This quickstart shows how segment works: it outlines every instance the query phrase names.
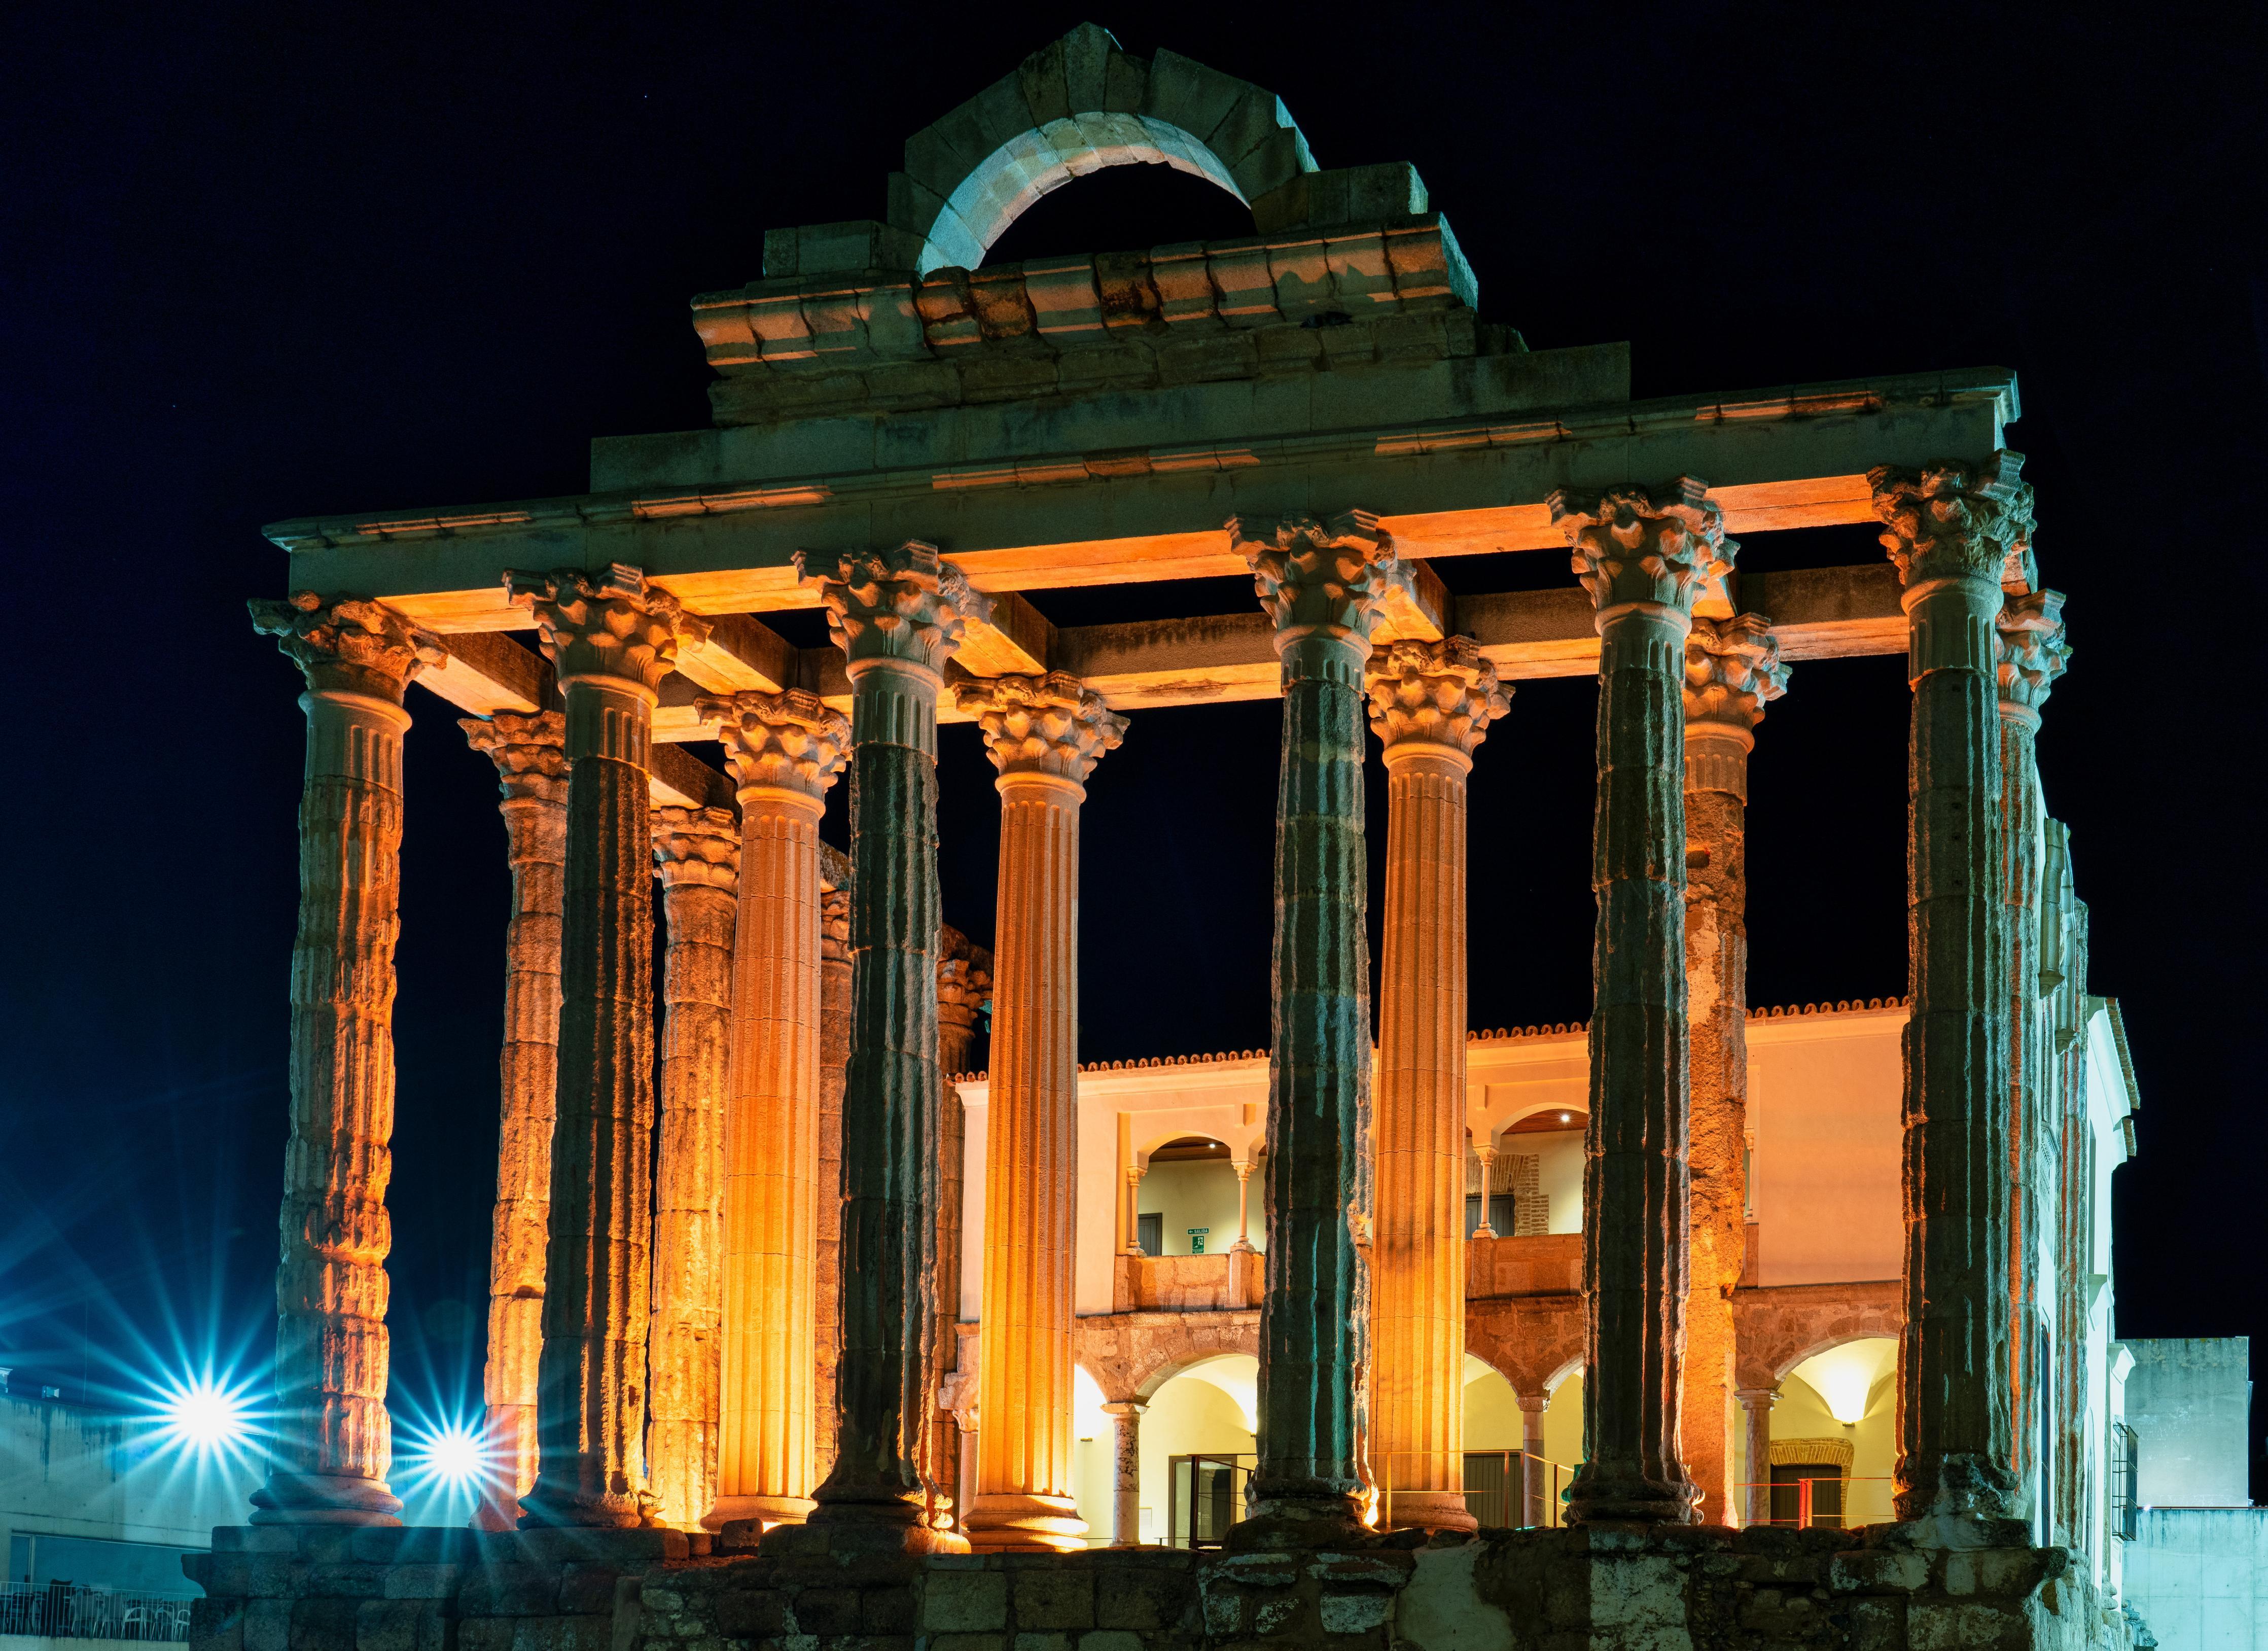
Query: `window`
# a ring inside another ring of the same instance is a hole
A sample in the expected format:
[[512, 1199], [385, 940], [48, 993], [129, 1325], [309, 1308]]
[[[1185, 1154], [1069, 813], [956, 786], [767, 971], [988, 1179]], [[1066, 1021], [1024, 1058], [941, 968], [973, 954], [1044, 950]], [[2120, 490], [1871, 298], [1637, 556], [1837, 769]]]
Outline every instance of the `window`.
[[[1488, 1198], [1488, 1222], [1495, 1235], [1501, 1237], [1512, 1236], [1515, 1231], [1515, 1197], [1510, 1192], [1492, 1192]], [[1481, 1224], [1482, 1198], [1476, 1194], [1469, 1194], [1465, 1200], [1468, 1237], [1476, 1235]]]
[[2139, 1464], [2139, 1439], [2134, 1430], [2122, 1422], [2111, 1426], [2109, 1456], [2110, 1511], [2112, 1529], [2122, 1540], [2136, 1541], [2139, 1532], [2139, 1506], [2137, 1495]]

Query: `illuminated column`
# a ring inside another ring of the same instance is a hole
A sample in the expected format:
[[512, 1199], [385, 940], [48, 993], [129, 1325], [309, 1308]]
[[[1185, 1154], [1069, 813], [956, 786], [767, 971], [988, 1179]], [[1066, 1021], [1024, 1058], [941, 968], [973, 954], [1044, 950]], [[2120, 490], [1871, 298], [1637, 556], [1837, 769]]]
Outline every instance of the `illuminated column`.
[[1494, 1238], [1501, 1236], [1492, 1226], [1491, 1197], [1493, 1184], [1493, 1169], [1499, 1150], [1491, 1142], [1484, 1144], [1476, 1144], [1472, 1149], [1480, 1171], [1480, 1220], [1469, 1236], [1476, 1238]]
[[1139, 1426], [1147, 1404], [1139, 1401], [1108, 1401], [1101, 1407], [1111, 1419], [1114, 1472], [1112, 1547], [1122, 1548], [1142, 1546], [1139, 1527]]
[[1746, 1482], [1741, 1498], [1741, 1524], [1751, 1527], [1769, 1522], [1771, 1516], [1770, 1493], [1770, 1412], [1779, 1394], [1776, 1388], [1737, 1388], [1734, 1394], [1742, 1408]]
[[1255, 1167], [1249, 1158], [1237, 1160], [1233, 1165], [1238, 1182], [1238, 1235], [1232, 1248], [1232, 1253], [1248, 1253], [1255, 1249], [1248, 1238], [1248, 1181]]
[[961, 1428], [939, 1401], [946, 1380], [959, 1355], [966, 1169], [965, 1112], [954, 1078], [971, 1070], [977, 1025], [991, 992], [990, 954], [951, 928], [942, 928], [938, 972], [940, 1089], [940, 1139], [935, 1284], [935, 1313], [931, 1372], [924, 1387], [929, 1396], [928, 1453], [923, 1466], [930, 1484], [942, 1493], [951, 1486], [952, 1503], [936, 1512], [966, 1514], [970, 1502], [960, 1494]]
[[1284, 696], [1276, 852], [1272, 1038], [1264, 1193], [1271, 1226], [1261, 1311], [1257, 1433], [1251, 1518], [1231, 1529], [1239, 1546], [1314, 1546], [1347, 1539], [1359, 1525], [1357, 1412], [1366, 1288], [1355, 1242], [1371, 1058], [1363, 780], [1363, 672], [1386, 593], [1406, 582], [1406, 571], [1373, 518], [1353, 512], [1326, 524], [1310, 517], [1232, 520], [1229, 538], [1253, 570], [1256, 593], [1274, 623]]
[[843, 718], [808, 693], [747, 691], [697, 702], [701, 716], [717, 727], [733, 773], [741, 814], [740, 863], [732, 976], [732, 1062], [725, 1138], [723, 1407], [716, 1498], [702, 1522], [716, 1530], [731, 1522], [799, 1521], [813, 1506], [816, 1323], [822, 950], [819, 831], [826, 792], [844, 764], [849, 730]]
[[1544, 1456], [1543, 1417], [1550, 1401], [1548, 1393], [1516, 1394], [1515, 1400], [1522, 1413], [1522, 1442], [1521, 1450], [1522, 1524], [1535, 1528], [1548, 1524], [1550, 1514], [1550, 1469]]
[[2029, 536], [2032, 490], [2020, 480], [2021, 457], [2003, 451], [1981, 467], [1946, 461], [1915, 472], [1881, 468], [1868, 473], [1884, 543], [1901, 575], [1910, 629], [1909, 927], [1911, 1009], [1905, 1040], [1905, 1320], [1902, 1349], [1897, 1513], [1905, 1521], [2003, 1521], [2015, 1518], [2009, 1359], [2009, 1193], [2008, 977], [2002, 880], [1996, 626], [2004, 603], [1999, 580], [2011, 549]]
[[1737, 546], [1723, 537], [1720, 513], [1698, 480], [1682, 476], [1657, 490], [1627, 484], [1594, 496], [1555, 490], [1548, 505], [1572, 549], [1574, 568], [1594, 603], [1602, 641], [1593, 882], [1597, 900], [1584, 1218], [1585, 1289], [1589, 1301], [1584, 1404], [1587, 1454], [1569, 1490], [1569, 1522], [1687, 1522], [1695, 1493], [1680, 1464], [1677, 1434], [1689, 1218], [1686, 1152], [1688, 1066], [1684, 927], [1686, 834], [1683, 794], [1684, 649], [1697, 594], [1727, 571]]
[[461, 719], [470, 745], [492, 757], [499, 775], [512, 881], [512, 912], [507, 927], [497, 1197], [492, 1223], [487, 1349], [484, 1374], [486, 1473], [473, 1522], [491, 1531], [513, 1529], [537, 1470], [536, 1406], [549, 1201], [549, 1156], [556, 1096], [567, 786], [562, 713], [497, 711], [491, 719]]
[[254, 1497], [254, 1523], [397, 1524], [400, 1504], [386, 1485], [391, 1459], [385, 1260], [391, 1247], [387, 1208], [394, 1083], [392, 1030], [402, 817], [401, 739], [411, 720], [401, 704], [407, 682], [442, 656], [434, 640], [380, 604], [301, 593], [286, 601], [256, 599], [248, 604], [255, 630], [271, 636], [305, 675], [306, 760], [299, 816], [300, 901], [291, 983], [291, 1117], [281, 1210], [274, 1469]]
[[1787, 674], [1765, 617], [1748, 614], [1727, 619], [1696, 618], [1685, 652], [1684, 801], [1686, 812], [1685, 970], [1690, 1035], [1688, 1158], [1690, 1172], [1690, 1251], [1685, 1316], [1682, 1446], [1688, 1475], [1700, 1492], [1701, 1522], [1722, 1525], [1732, 1519], [1734, 1296], [1745, 1261], [1746, 1024], [1745, 824], [1748, 758], [1764, 704], [1784, 693]]
[[2028, 543], [2009, 556], [2001, 576], [2003, 596], [1996, 643], [2003, 856], [2002, 891], [2008, 935], [2011, 1187], [2010, 1211], [2012, 1460], [2021, 1494], [2036, 1485], [2044, 1402], [2038, 1253], [2043, 1237], [2055, 1230], [2049, 1215], [2057, 1194], [2037, 1174], [2060, 1122], [2049, 1113], [2054, 1090], [2048, 1079], [2049, 1037], [2043, 982], [2041, 922], [2044, 842], [2035, 742], [2042, 706], [2068, 661], [2060, 593], [2036, 588], [2036, 571]]
[[1071, 1498], [1073, 1271], [1077, 1180], [1079, 812], [1092, 768], [1123, 739], [1125, 723], [1072, 676], [1008, 676], [961, 687], [959, 708], [977, 719], [996, 769], [1002, 807], [995, 940], [995, 1017], [990, 1066], [980, 1350], [978, 1498], [964, 1521], [973, 1545], [982, 1551], [1079, 1549], [1086, 1528]]
[[1371, 728], [1383, 744], [1389, 806], [1379, 1023], [1379, 1092], [1374, 1103], [1375, 1201], [1372, 1247], [1370, 1441], [1373, 1470], [1390, 1492], [1387, 1518], [1391, 1528], [1476, 1529], [1462, 1494], [1466, 1249], [1464, 1233], [1467, 954], [1467, 779], [1487, 725], [1508, 708], [1494, 669], [1464, 638], [1394, 642], [1373, 657], [1367, 679]]
[[829, 849], [822, 852], [821, 985], [819, 1161], [815, 1253], [814, 1342], [817, 1351], [813, 1403], [814, 1482], [830, 1471], [836, 1456], [836, 1395], [840, 1343], [842, 1129], [844, 1070], [848, 1052], [850, 969], [849, 948], [849, 904], [847, 865], [838, 867], [839, 886], [827, 885]]
[[648, 1473], [660, 1523], [672, 1529], [695, 1529], [713, 1501], [719, 1447], [724, 1250], [725, 1139], [731, 1051], [739, 828], [730, 808], [666, 807], [654, 810], [654, 855], [663, 893], [665, 950], [652, 1303], [648, 1345]]
[[644, 1472], [653, 1117], [650, 745], [652, 712], [681, 641], [705, 638], [707, 628], [636, 569], [617, 564], [594, 576], [574, 569], [504, 576], [512, 601], [532, 610], [564, 701], [569, 783], [558, 1077], [551, 1167], [550, 1223], [538, 1409], [541, 1459], [537, 1481], [522, 1500], [524, 1525], [622, 1527], [641, 1524], [652, 1509]]
[[843, 1530], [844, 1539], [931, 1551], [960, 1551], [962, 1540], [928, 1523], [940, 1491], [924, 1485], [920, 1468], [932, 1396], [924, 1390], [932, 1369], [939, 1108], [936, 966], [939, 925], [936, 859], [935, 711], [943, 670], [969, 618], [983, 618], [990, 608], [929, 545], [911, 542], [884, 551], [843, 554], [832, 576], [803, 574], [828, 608], [831, 630], [846, 654], [853, 698], [850, 811], [852, 1006], [843, 1135], [842, 1342], [837, 1375], [837, 1458], [817, 1491], [813, 1522]]

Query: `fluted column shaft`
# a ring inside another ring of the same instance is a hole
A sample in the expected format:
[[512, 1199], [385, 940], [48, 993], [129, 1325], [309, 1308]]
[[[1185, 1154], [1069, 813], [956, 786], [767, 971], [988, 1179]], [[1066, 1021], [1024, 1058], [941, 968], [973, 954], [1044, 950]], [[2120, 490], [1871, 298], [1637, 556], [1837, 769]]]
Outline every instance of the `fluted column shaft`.
[[812, 1522], [836, 1530], [842, 1541], [929, 1551], [960, 1549], [961, 1539], [930, 1524], [940, 1492], [924, 1483], [921, 1469], [932, 1396], [925, 1390], [932, 1360], [939, 1105], [937, 976], [939, 924], [937, 869], [935, 739], [937, 693], [967, 617], [987, 610], [932, 547], [909, 543], [887, 551], [842, 556], [831, 574], [804, 574], [826, 605], [851, 676], [850, 850], [851, 1018], [843, 1131], [842, 1337], [837, 1375], [837, 1459], [816, 1491]]
[[505, 576], [512, 600], [533, 609], [563, 697], [569, 778], [558, 1079], [551, 1165], [550, 1226], [538, 1404], [539, 1477], [523, 1501], [522, 1525], [633, 1526], [649, 1517], [653, 1501], [644, 1477], [646, 1344], [651, 1297], [652, 1144], [654, 1123], [650, 741], [659, 678], [673, 666], [680, 638], [703, 632], [637, 571], [618, 566], [595, 577], [575, 570]]
[[940, 1398], [959, 1359], [967, 1168], [965, 1109], [953, 1079], [972, 1069], [977, 1022], [991, 990], [990, 954], [949, 927], [940, 931], [939, 992], [939, 1166], [932, 1368], [924, 1387], [932, 1397], [924, 1470], [934, 1491], [952, 1496], [952, 1510], [940, 1504], [937, 1513], [966, 1512], [969, 1502], [961, 1491], [963, 1430]]
[[1384, 927], [1379, 1001], [1378, 1091], [1374, 1112], [1375, 1200], [1372, 1249], [1370, 1443], [1373, 1472], [1388, 1492], [1383, 1508], [1389, 1528], [1476, 1529], [1462, 1497], [1466, 1248], [1463, 1232], [1467, 999], [1467, 781], [1483, 728], [1506, 708], [1492, 670], [1466, 642], [1395, 642], [1373, 657], [1368, 682], [1371, 726], [1382, 742], [1389, 790]]
[[1624, 487], [1594, 498], [1555, 492], [1550, 505], [1574, 550], [1574, 566], [1594, 601], [1602, 643], [1593, 881], [1597, 904], [1585, 1186], [1584, 1279], [1588, 1300], [1584, 1460], [1569, 1490], [1569, 1521], [1686, 1522], [1695, 1493], [1682, 1468], [1678, 1438], [1689, 1236], [1688, 1131], [1689, 1038], [1684, 925], [1687, 835], [1683, 798], [1685, 645], [1696, 595], [1728, 569], [1735, 546], [1722, 538], [1721, 516], [1697, 479], [1680, 478], [1660, 490]]
[[667, 807], [655, 810], [655, 858], [663, 891], [665, 948], [652, 1301], [648, 1347], [648, 1470], [659, 1522], [673, 1529], [695, 1529], [713, 1501], [719, 1452], [725, 1234], [724, 1211], [725, 1147], [733, 1026], [738, 825], [730, 809]]
[[1702, 1522], [1728, 1524], [1737, 1510], [1733, 1491], [1735, 1338], [1733, 1301], [1746, 1261], [1747, 938], [1745, 925], [1745, 819], [1749, 757], [1764, 704], [1784, 693], [1787, 674], [1766, 618], [1752, 613], [1727, 619], [1697, 618], [1688, 639], [1685, 661], [1684, 802], [1686, 810], [1685, 970], [1690, 1041], [1689, 1073], [1690, 1264], [1684, 1323], [1682, 1449], [1687, 1473], [1699, 1492]]
[[386, 1484], [390, 1464], [387, 1259], [391, 1235], [386, 1204], [395, 1087], [392, 1034], [402, 822], [401, 740], [411, 720], [401, 704], [407, 682], [438, 649], [390, 611], [367, 601], [324, 602], [305, 596], [250, 604], [255, 629], [273, 636], [306, 677], [306, 756], [298, 818], [300, 899], [291, 979], [291, 1117], [279, 1222], [274, 1469], [254, 1498], [255, 1523], [396, 1524], [400, 1505]]
[[819, 829], [826, 792], [843, 765], [848, 732], [841, 716], [808, 694], [747, 692], [699, 702], [703, 719], [716, 726], [734, 775], [741, 817], [737, 910], [733, 931], [731, 1100], [725, 1124], [723, 1405], [716, 1495], [703, 1522], [715, 1530], [737, 1522], [778, 1522], [805, 1516], [814, 1483], [822, 943]]
[[512, 1529], [538, 1470], [536, 1415], [549, 1205], [549, 1161], [556, 1100], [567, 789], [562, 713], [546, 711], [461, 719], [471, 744], [492, 756], [499, 770], [512, 883], [512, 909], [507, 925], [496, 1205], [492, 1220], [487, 1349], [484, 1374], [486, 1474], [474, 1523], [490, 1530]]
[[1984, 468], [1958, 464], [1870, 473], [1885, 544], [1900, 568], [1910, 627], [1909, 918], [1911, 1009], [1906, 1034], [1904, 1182], [1907, 1231], [1897, 1501], [1901, 1519], [1928, 1524], [2007, 1521], [2015, 1515], [2009, 1327], [2010, 1103], [2007, 1067], [2009, 984], [2001, 880], [2000, 743], [1996, 690], [1995, 624], [2002, 602], [1999, 577], [2011, 540], [2029, 528], [2029, 490], [2020, 482], [2016, 455], [2003, 454]]
[[814, 1484], [830, 1471], [836, 1456], [836, 1375], [840, 1346], [843, 1106], [849, 1043], [850, 968], [848, 947], [849, 918], [847, 888], [821, 888], [821, 918], [819, 1126], [819, 1164], [814, 1334], [817, 1352], [813, 1404]]

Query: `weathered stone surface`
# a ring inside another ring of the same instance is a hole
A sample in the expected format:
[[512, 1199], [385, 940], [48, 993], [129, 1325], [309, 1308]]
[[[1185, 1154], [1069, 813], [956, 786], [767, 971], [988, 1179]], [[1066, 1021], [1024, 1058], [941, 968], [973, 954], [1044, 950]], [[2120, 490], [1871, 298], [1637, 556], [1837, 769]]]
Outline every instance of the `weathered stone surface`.
[[470, 745], [490, 756], [498, 770], [512, 893], [507, 931], [497, 1198], [492, 1222], [487, 1352], [483, 1379], [488, 1479], [474, 1519], [484, 1529], [511, 1529], [537, 1470], [536, 1410], [549, 1223], [550, 1148], [556, 1102], [567, 793], [563, 714], [547, 711], [460, 720]]
[[663, 893], [665, 948], [653, 1249], [653, 1291], [648, 1344], [648, 1472], [660, 1523], [681, 1529], [696, 1529], [712, 1503], [719, 1442], [724, 1252], [724, 1183], [740, 836], [738, 822], [729, 808], [664, 807], [654, 813], [654, 854]]
[[1466, 639], [1395, 641], [1373, 654], [1366, 678], [1370, 726], [1384, 746], [1389, 808], [1379, 1021], [1378, 1087], [1373, 1139], [1376, 1205], [1372, 1249], [1370, 1458], [1387, 1528], [1475, 1529], [1462, 1496], [1464, 1315], [1466, 1290], [1464, 1096], [1467, 1031], [1466, 791], [1473, 749], [1509, 706], [1493, 670]]
[[1374, 520], [1353, 512], [1326, 523], [1307, 516], [1231, 521], [1229, 540], [1252, 569], [1256, 595], [1275, 625], [1285, 694], [1277, 830], [1273, 1013], [1265, 1198], [1277, 1223], [1264, 1265], [1253, 1516], [1234, 1529], [1240, 1544], [1311, 1541], [1351, 1527], [1361, 1470], [1358, 1460], [1366, 1286], [1356, 1243], [1362, 1207], [1370, 1056], [1362, 742], [1362, 672], [1388, 592], [1406, 586], [1408, 574]]
[[565, 755], [570, 771], [562, 951], [562, 1000], [538, 1426], [541, 1456], [536, 1483], [522, 1499], [523, 1522], [541, 1525], [629, 1527], [647, 1518], [652, 1504], [643, 1470], [649, 1301], [652, 1072], [651, 800], [648, 777], [652, 709], [681, 641], [703, 638], [707, 628], [636, 569], [618, 564], [594, 577], [575, 569], [505, 576], [512, 601], [531, 609], [565, 700]]
[[995, 678], [959, 689], [960, 708], [976, 717], [998, 772], [1001, 822], [994, 976], [995, 1007], [986, 1146], [982, 1339], [980, 1353], [977, 1498], [963, 1525], [978, 1549], [1072, 1549], [1086, 1532], [1071, 1497], [1073, 1266], [1077, 1231], [1079, 811], [1094, 764], [1123, 740], [1125, 723], [1072, 677]]
[[939, 1087], [938, 1059], [935, 712], [943, 666], [959, 644], [968, 617], [988, 608], [931, 546], [909, 543], [887, 551], [842, 556], [832, 574], [810, 575], [845, 653], [852, 686], [850, 957], [852, 999], [843, 1143], [842, 1344], [837, 1371], [837, 1459], [814, 1494], [814, 1522], [849, 1545], [865, 1542], [930, 1549], [958, 1547], [962, 1540], [934, 1526], [939, 1493], [920, 1471], [931, 1401]]
[[1574, 570], [1596, 606], [1602, 644], [1593, 883], [1597, 898], [1585, 1191], [1585, 1287], [1591, 1302], [1584, 1428], [1589, 1451], [1569, 1491], [1570, 1520], [1682, 1521], [1691, 1517], [1693, 1490], [1679, 1461], [1677, 1434], [1688, 1236], [1687, 1102], [1689, 1047], [1683, 934], [1686, 843], [1683, 801], [1685, 645], [1697, 601], [1719, 588], [1738, 546], [1724, 538], [1721, 512], [1699, 480], [1686, 475], [1654, 490], [1627, 484], [1595, 496], [1555, 491], [1549, 507], [1570, 542]]
[[[940, 1095], [940, 1156], [934, 1301], [936, 1318], [925, 1389], [936, 1397], [928, 1421], [924, 1471], [930, 1484], [952, 1495], [955, 1509], [964, 1512], [974, 1499], [975, 1453], [962, 1449], [974, 1411], [975, 1371], [960, 1366], [966, 1170], [966, 1117], [955, 1076], [973, 1070], [979, 1022], [991, 1004], [992, 954], [948, 925], [941, 925], [938, 973]], [[955, 1402], [946, 1402], [949, 1386]]]
[[1884, 545], [1900, 572], [1911, 631], [1909, 673], [1914, 689], [1910, 750], [1909, 892], [1911, 1013], [1905, 1075], [1907, 1254], [1897, 1507], [1904, 1520], [2002, 1521], [2014, 1514], [2008, 1231], [2010, 1212], [2007, 952], [2002, 892], [2001, 768], [1995, 626], [2003, 605], [2002, 571], [2029, 539], [2033, 503], [2018, 454], [2003, 452], [1984, 466], [1950, 461], [1911, 471], [1881, 467], [1870, 474]]
[[725, 1122], [723, 1401], [716, 1500], [703, 1519], [712, 1530], [740, 1520], [777, 1521], [803, 1516], [815, 1480], [818, 1286], [822, 984], [820, 824], [825, 794], [845, 764], [850, 730], [843, 718], [806, 692], [749, 692], [700, 701], [701, 714], [717, 727], [733, 770], [741, 814], [740, 873], [733, 948], [731, 1104]]
[[402, 814], [401, 740], [410, 719], [401, 704], [408, 682], [442, 657], [435, 640], [379, 603], [300, 593], [285, 601], [254, 600], [249, 605], [255, 630], [273, 637], [306, 678], [306, 757], [299, 814], [300, 903], [291, 975], [291, 1123], [280, 1220], [275, 1468], [254, 1498], [257, 1522], [392, 1522], [400, 1507], [385, 1483], [391, 1459], [385, 1260], [391, 1246], [387, 1205], [394, 1085], [392, 1032]]
[[1736, 1507], [1732, 1480], [1735, 1348], [1733, 1297], [1746, 1262], [1747, 978], [1745, 821], [1748, 755], [1765, 704], [1785, 693], [1787, 674], [1767, 619], [1745, 613], [1728, 619], [1696, 618], [1687, 640], [1684, 664], [1684, 800], [1686, 813], [1685, 964], [1690, 1035], [1688, 1104], [1690, 1221], [1681, 1439], [1685, 1469], [1702, 1496], [1697, 1511], [1704, 1523], [1729, 1523]]

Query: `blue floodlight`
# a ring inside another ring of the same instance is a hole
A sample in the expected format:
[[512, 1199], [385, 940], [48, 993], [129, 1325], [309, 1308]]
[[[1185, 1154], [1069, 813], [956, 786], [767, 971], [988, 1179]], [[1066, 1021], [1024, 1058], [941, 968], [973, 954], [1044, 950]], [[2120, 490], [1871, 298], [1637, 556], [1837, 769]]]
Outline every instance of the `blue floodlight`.
[[247, 1442], [252, 1432], [251, 1418], [242, 1395], [208, 1375], [194, 1377], [165, 1391], [158, 1408], [167, 1439], [188, 1450], [202, 1453], [222, 1451]]

